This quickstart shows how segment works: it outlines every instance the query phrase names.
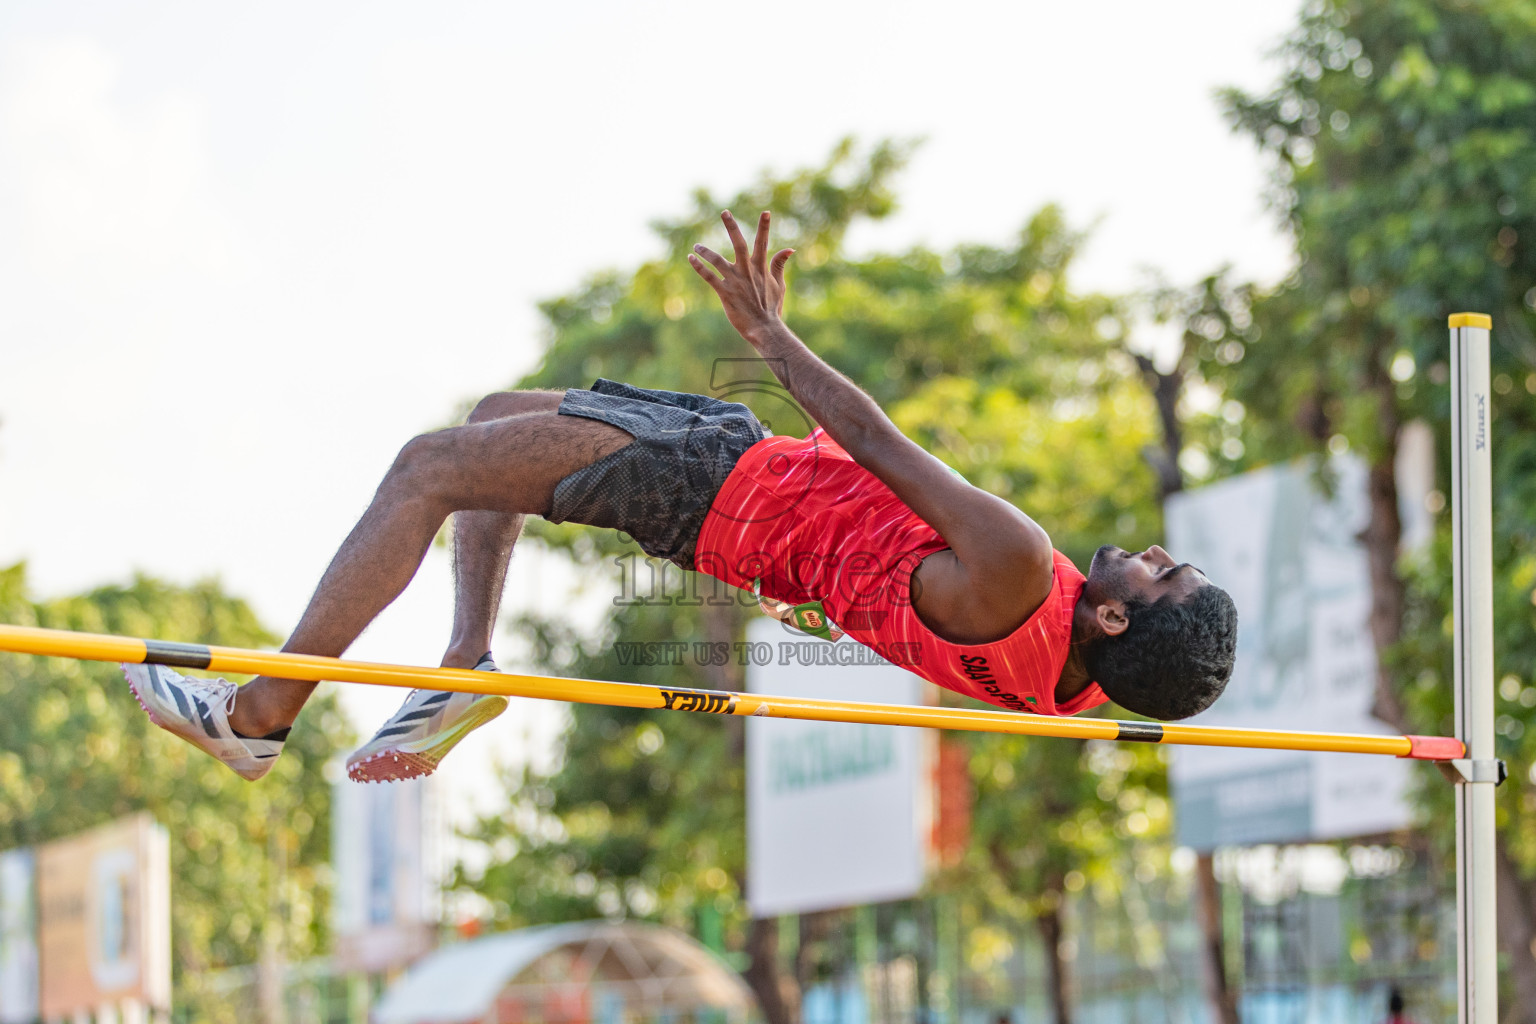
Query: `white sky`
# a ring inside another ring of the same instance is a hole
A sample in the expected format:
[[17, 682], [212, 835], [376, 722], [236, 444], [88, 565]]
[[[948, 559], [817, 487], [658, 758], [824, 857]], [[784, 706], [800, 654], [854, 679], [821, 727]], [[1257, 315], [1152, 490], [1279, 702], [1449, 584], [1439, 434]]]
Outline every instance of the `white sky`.
[[[11, 0], [0, 17], [0, 566], [26, 558], [35, 592], [48, 597], [127, 578], [136, 568], [180, 583], [215, 574], [278, 631], [289, 629], [401, 443], [446, 421], [459, 402], [504, 386], [538, 362], [538, 300], [571, 290], [589, 273], [655, 256], [648, 220], [682, 211], [695, 185], [729, 193], [767, 168], [784, 171], [819, 162], [842, 135], [927, 137], [898, 186], [903, 208], [888, 222], [854, 235], [858, 248], [1007, 241], [1042, 203], [1061, 202], [1076, 225], [1099, 222], [1075, 279], [1079, 288], [1134, 289], [1150, 267], [1183, 284], [1230, 261], [1242, 274], [1273, 281], [1286, 271], [1289, 250], [1259, 201], [1265, 173], [1250, 145], [1224, 128], [1212, 92], [1227, 83], [1263, 89], [1277, 70], [1267, 56], [1294, 20], [1297, 0], [1053, 3], [788, 0], [771, 6], [653, 2], [501, 3], [100, 3]], [[405, 598], [353, 649], [352, 656], [435, 665], [451, 611], [445, 559], [435, 553]], [[444, 771], [460, 805], [488, 799], [487, 766], [549, 736], [557, 707], [521, 706], [467, 741]], [[515, 565], [507, 603], [560, 601], [570, 580], [557, 563], [524, 555]], [[398, 702], [388, 690], [351, 687], [346, 696], [365, 734]]]

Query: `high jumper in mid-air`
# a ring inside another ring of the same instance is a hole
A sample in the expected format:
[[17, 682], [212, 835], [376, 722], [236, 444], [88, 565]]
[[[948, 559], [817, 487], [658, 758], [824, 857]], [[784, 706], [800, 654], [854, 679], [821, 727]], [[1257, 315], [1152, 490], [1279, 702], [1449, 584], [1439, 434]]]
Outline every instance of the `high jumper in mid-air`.
[[[729, 212], [722, 215], [735, 260], [697, 245], [689, 264], [718, 294], [728, 319], [817, 426], [806, 438], [772, 435], [746, 406], [701, 395], [649, 390], [600, 378], [590, 389], [491, 393], [461, 425], [419, 436], [405, 445], [325, 574], [284, 651], [338, 657], [409, 583], [446, 518], [452, 515], [456, 596], [452, 637], [442, 665], [496, 671], [489, 649], [512, 549], [528, 515], [624, 531], [648, 554], [754, 592], [787, 620], [821, 634], [834, 628], [881, 652], [900, 652], [903, 666], [949, 690], [1020, 712], [1068, 716], [1111, 700], [1130, 711], [1165, 721], [1187, 717], [1211, 705], [1233, 669], [1237, 617], [1232, 599], [1196, 569], [1154, 546], [1136, 554], [1108, 545], [1097, 549], [1085, 577], [1025, 512], [964, 480], [903, 434], [858, 386], [816, 356], [782, 321], [788, 248], [768, 257], [769, 213], [762, 213], [751, 247]], [[269, 771], [315, 682], [261, 676], [242, 686], [149, 664], [123, 665], [134, 692], [154, 722], [214, 755], [248, 780]], [[417, 689], [347, 764], [354, 780], [392, 780], [429, 774], [458, 740], [505, 709], [505, 697]]]

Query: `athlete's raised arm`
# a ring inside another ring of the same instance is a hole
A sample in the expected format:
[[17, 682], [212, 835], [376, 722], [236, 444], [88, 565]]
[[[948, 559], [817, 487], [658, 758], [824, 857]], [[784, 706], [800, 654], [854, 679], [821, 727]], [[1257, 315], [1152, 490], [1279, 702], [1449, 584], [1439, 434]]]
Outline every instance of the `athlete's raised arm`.
[[873, 400], [854, 383], [815, 355], [783, 324], [784, 269], [793, 251], [785, 248], [767, 259], [770, 214], [762, 213], [751, 251], [730, 212], [721, 215], [734, 247], [735, 263], [699, 244], [689, 263], [715, 290], [733, 327], [764, 357], [791, 395], [817, 423], [862, 466], [888, 486], [903, 502], [943, 536], [958, 560], [981, 584], [1010, 581], [1017, 599], [1042, 601], [1051, 586], [1052, 558], [1049, 537], [1034, 521], [1007, 502], [961, 480], [940, 461], [903, 435]]

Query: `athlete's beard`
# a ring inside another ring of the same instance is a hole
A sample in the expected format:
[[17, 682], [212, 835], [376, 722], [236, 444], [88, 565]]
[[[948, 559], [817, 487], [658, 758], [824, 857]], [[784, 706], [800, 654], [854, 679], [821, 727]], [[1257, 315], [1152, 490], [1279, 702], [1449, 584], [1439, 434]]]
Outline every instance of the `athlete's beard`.
[[1114, 545], [1105, 544], [1101, 546], [1095, 553], [1091, 560], [1089, 574], [1091, 576], [1095, 568], [1099, 566], [1102, 560], [1107, 559], [1108, 553], [1119, 549]]
[[[1116, 545], [1106, 545], [1100, 547], [1095, 553], [1090, 563], [1089, 577], [1093, 578], [1096, 600], [1112, 599], [1126, 601], [1131, 598], [1130, 591], [1125, 582], [1125, 574], [1121, 566], [1117, 565], [1113, 554], [1121, 550]], [[1095, 569], [1100, 575], [1094, 577]]]

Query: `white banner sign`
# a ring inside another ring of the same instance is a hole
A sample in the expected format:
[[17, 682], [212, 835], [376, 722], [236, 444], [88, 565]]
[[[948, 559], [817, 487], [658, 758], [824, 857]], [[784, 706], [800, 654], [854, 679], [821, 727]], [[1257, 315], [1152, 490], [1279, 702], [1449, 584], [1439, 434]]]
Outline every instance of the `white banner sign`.
[[30, 848], [0, 852], [0, 1024], [32, 1024], [39, 1015], [39, 963], [37, 943], [36, 894], [34, 875], [34, 857]]
[[[1236, 667], [1225, 693], [1212, 708], [1191, 720], [1201, 724], [1382, 734], [1393, 731], [1370, 716], [1377, 662], [1368, 622], [1371, 592], [1366, 551], [1358, 538], [1369, 517], [1365, 466], [1350, 456], [1331, 462], [1332, 498], [1320, 492], [1308, 462], [1262, 469], [1168, 499], [1166, 513], [1169, 554], [1193, 564], [1234, 597], [1240, 620]], [[1171, 770], [1180, 844], [1196, 848], [1327, 839], [1392, 831], [1411, 823], [1405, 796], [1410, 766], [1396, 759], [1361, 755], [1209, 748], [1177, 748]]]
[[[747, 723], [748, 898], [754, 916], [813, 911], [910, 897], [922, 889], [928, 860], [935, 734], [928, 730], [843, 723], [751, 718]], [[806, 639], [767, 619], [752, 623], [747, 632], [753, 651], [772, 653], [747, 667], [747, 685], [750, 692], [887, 703], [921, 703], [923, 684], [918, 676], [872, 657], [855, 664], [826, 664], [833, 659], [816, 656], [827, 641]], [[848, 637], [831, 646], [858, 645]]]
[[333, 785], [332, 818], [332, 855], [336, 881], [333, 923], [337, 938], [335, 955], [345, 969], [374, 972], [391, 970], [409, 963], [432, 948], [438, 914], [436, 843], [438, 827], [432, 795], [434, 780], [428, 778], [378, 785], [353, 782], [344, 778]]

